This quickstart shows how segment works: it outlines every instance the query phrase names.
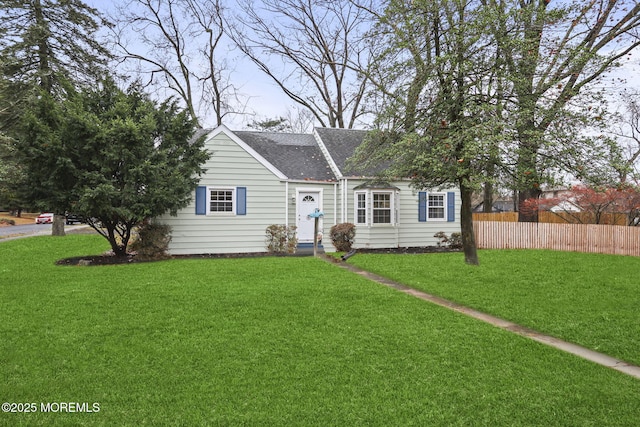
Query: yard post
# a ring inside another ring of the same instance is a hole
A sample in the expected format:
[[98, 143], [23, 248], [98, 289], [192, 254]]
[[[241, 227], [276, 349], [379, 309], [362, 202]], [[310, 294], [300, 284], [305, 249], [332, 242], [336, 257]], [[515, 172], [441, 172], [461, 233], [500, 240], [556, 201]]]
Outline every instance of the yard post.
[[314, 212], [308, 215], [309, 218], [314, 218], [314, 227], [313, 248], [313, 254], [315, 258], [317, 255], [318, 232], [319, 220], [324, 214], [317, 207]]

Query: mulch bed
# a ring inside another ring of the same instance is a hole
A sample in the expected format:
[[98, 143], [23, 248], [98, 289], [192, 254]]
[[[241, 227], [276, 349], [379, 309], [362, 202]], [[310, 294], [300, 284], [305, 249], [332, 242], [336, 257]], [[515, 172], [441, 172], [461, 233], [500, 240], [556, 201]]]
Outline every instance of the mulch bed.
[[[133, 253], [125, 257], [117, 257], [111, 254], [100, 255], [73, 257], [60, 260], [56, 262], [57, 265], [74, 266], [78, 265], [83, 266], [115, 265], [148, 262], [153, 262], [153, 260], [144, 260], [137, 258]], [[235, 253], [213, 254], [175, 255], [162, 259], [212, 259], [266, 257], [311, 256], [312, 254], [308, 252], [292, 254], [273, 254], [266, 252], [257, 252], [253, 253]], [[384, 249], [358, 249], [355, 254], [364, 254], [368, 253], [377, 254], [416, 254], [433, 253], [458, 252], [461, 250], [442, 247], [428, 246], [426, 247], [388, 248]]]
[[358, 249], [356, 253], [386, 254], [414, 254], [435, 253], [456, 252], [460, 252], [462, 249], [454, 249], [446, 247], [428, 246], [424, 247], [414, 247], [394, 248], [372, 249]]

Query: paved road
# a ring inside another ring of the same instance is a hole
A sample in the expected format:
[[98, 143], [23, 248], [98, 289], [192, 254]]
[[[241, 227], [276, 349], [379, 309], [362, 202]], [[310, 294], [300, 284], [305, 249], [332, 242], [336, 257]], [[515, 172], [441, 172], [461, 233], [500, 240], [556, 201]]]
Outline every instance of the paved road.
[[[0, 242], [15, 237], [26, 237], [38, 235], [50, 235], [52, 226], [51, 224], [34, 224], [20, 225], [0, 227]], [[64, 230], [69, 231], [81, 227], [87, 227], [83, 223], [78, 225], [66, 225]]]
[[32, 224], [22, 225], [8, 226], [0, 227], [0, 236], [4, 236], [18, 234], [35, 234], [51, 232], [51, 224], [37, 224]]

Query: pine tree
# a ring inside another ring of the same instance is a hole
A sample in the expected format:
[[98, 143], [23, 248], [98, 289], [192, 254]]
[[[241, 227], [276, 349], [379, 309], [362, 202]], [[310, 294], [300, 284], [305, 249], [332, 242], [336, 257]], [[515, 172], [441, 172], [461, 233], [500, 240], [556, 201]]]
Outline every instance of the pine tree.
[[[104, 73], [110, 55], [100, 43], [95, 34], [104, 25], [109, 25], [97, 11], [80, 0], [0, 0], [0, 78], [4, 81], [0, 91], [0, 130], [18, 141], [25, 138], [19, 132], [25, 112], [40, 111], [49, 116], [41, 119], [51, 127], [50, 114], [37, 106], [29, 106], [31, 102], [40, 103], [41, 92], [51, 97], [50, 102], [59, 102], [69, 88], [93, 82], [100, 75]], [[47, 208], [56, 212], [52, 234], [64, 235], [63, 215], [66, 207], [59, 201]], [[29, 175], [39, 175], [40, 170], [26, 170]], [[25, 157], [30, 153], [19, 153]], [[57, 130], [52, 126], [52, 132]]]

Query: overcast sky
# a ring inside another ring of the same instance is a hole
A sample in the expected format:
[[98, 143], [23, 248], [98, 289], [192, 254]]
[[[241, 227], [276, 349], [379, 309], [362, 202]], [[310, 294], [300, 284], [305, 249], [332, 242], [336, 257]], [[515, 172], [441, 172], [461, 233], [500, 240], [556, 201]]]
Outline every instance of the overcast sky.
[[[246, 128], [246, 124], [256, 120], [286, 116], [289, 111], [296, 108], [295, 104], [263, 73], [248, 59], [242, 56], [240, 52], [227, 45], [228, 52], [222, 51], [228, 58], [230, 71], [229, 79], [237, 89], [239, 98], [238, 109], [244, 109], [246, 115], [228, 115], [225, 119], [225, 123], [232, 129]], [[636, 51], [633, 55], [629, 56], [620, 69], [613, 71], [602, 81], [612, 100], [621, 100], [620, 93], [624, 87], [640, 91], [640, 52]], [[84, 0], [90, 5], [107, 14], [114, 12], [114, 3], [120, 3], [120, 1], [108, 2], [101, 0]], [[202, 117], [203, 126], [210, 127], [215, 124], [212, 118]], [[164, 97], [176, 94], [167, 92]]]

